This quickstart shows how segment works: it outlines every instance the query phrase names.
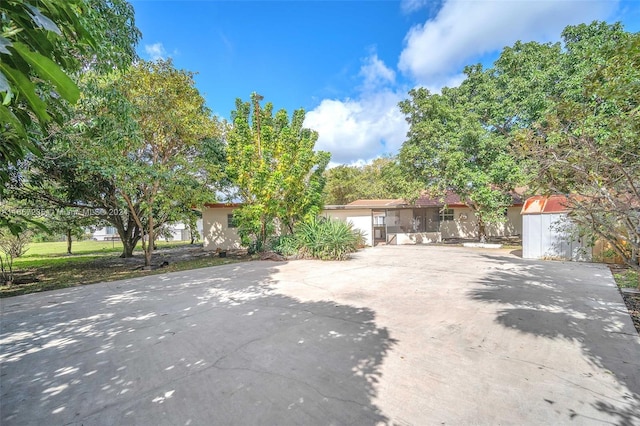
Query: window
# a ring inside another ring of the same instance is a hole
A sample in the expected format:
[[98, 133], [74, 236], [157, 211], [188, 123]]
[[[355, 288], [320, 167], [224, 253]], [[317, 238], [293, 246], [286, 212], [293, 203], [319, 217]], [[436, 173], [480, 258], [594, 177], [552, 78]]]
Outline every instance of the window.
[[440, 221], [453, 221], [454, 219], [454, 210], [452, 209], [441, 209], [440, 212]]
[[227, 227], [230, 228], [236, 228], [237, 226], [236, 220], [235, 219], [234, 214], [228, 214], [227, 217]]

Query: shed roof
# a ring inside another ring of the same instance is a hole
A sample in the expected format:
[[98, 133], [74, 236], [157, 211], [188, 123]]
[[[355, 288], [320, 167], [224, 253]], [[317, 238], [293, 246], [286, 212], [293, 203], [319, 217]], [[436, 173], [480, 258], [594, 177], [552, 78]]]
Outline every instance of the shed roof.
[[569, 211], [568, 207], [569, 200], [567, 196], [561, 195], [556, 195], [546, 196], [539, 195], [528, 198], [524, 204], [521, 213], [522, 215], [539, 214], [549, 214], [566, 213]]

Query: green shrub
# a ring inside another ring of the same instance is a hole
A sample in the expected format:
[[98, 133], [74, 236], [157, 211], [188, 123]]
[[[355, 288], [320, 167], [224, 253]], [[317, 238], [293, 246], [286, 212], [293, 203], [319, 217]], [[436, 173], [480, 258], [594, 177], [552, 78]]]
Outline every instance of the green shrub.
[[286, 257], [298, 255], [300, 250], [300, 245], [298, 240], [295, 235], [287, 234], [289, 235], [283, 235], [273, 238], [270, 242], [270, 246], [273, 251], [281, 255]]
[[361, 234], [353, 230], [352, 224], [333, 219], [318, 218], [302, 224], [295, 230], [295, 236], [300, 248], [300, 253], [303, 257], [320, 259], [325, 260], [344, 260], [348, 258], [350, 253], [356, 252], [361, 242]]
[[338, 220], [319, 217], [298, 225], [293, 234], [281, 235], [270, 240], [269, 245], [270, 249], [277, 253], [287, 257], [296, 256], [303, 258], [309, 258], [327, 260], [347, 260], [350, 254], [363, 247], [365, 242], [364, 234], [358, 230], [354, 230], [352, 224]]

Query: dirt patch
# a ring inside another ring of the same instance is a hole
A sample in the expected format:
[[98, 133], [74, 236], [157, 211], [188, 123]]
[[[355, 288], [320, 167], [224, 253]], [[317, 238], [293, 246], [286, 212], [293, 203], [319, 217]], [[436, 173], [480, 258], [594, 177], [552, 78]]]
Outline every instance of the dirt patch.
[[[203, 249], [200, 245], [196, 246], [187, 245], [183, 246], [165, 249], [161, 248], [153, 251], [152, 269], [158, 269], [182, 262], [205, 259], [223, 258], [218, 252]], [[144, 255], [142, 253], [130, 258], [106, 258], [97, 260], [91, 263], [97, 267], [101, 266], [106, 268], [123, 267], [128, 267], [134, 270], [140, 270], [144, 265]], [[226, 259], [247, 260], [250, 258], [246, 255], [246, 250], [231, 250], [226, 252]]]

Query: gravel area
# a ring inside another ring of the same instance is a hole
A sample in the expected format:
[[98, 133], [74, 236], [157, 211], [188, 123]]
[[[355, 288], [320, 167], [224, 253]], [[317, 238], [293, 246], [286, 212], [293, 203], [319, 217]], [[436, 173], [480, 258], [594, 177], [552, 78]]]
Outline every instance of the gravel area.
[[640, 294], [634, 294], [626, 293], [622, 292], [623, 298], [628, 309], [632, 319], [635, 327], [640, 335]]

